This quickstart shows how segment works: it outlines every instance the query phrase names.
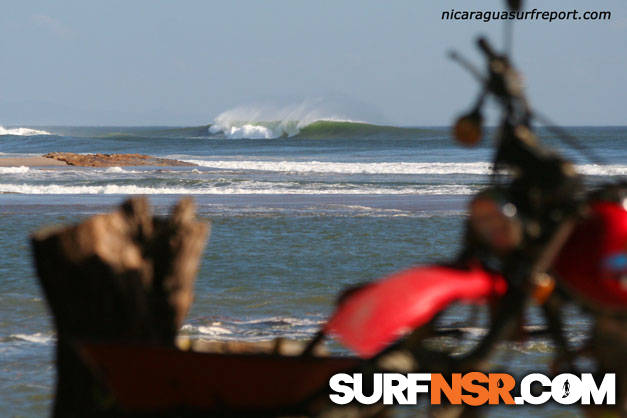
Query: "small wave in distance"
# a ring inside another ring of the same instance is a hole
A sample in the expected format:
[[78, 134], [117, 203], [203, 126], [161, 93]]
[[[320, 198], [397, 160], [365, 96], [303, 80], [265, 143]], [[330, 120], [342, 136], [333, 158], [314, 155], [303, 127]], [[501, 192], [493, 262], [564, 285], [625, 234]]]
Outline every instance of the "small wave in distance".
[[47, 135], [51, 135], [51, 133], [46, 131], [22, 127], [12, 128], [6, 128], [0, 125], [0, 136], [8, 135], [21, 136], [28, 136]]

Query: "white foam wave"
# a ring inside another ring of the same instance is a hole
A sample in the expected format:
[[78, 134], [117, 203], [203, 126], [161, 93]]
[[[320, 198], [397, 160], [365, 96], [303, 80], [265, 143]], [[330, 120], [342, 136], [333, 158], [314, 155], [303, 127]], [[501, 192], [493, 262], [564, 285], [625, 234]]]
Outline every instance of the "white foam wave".
[[54, 340], [54, 336], [50, 335], [46, 335], [41, 333], [35, 333], [33, 334], [14, 334], [10, 335], [10, 339], [11, 338], [32, 343], [43, 344], [49, 344]]
[[253, 319], [224, 318], [219, 320], [208, 321], [206, 325], [192, 324], [186, 324], [181, 327], [180, 334], [198, 337], [208, 337], [218, 340], [241, 340], [254, 341], [265, 340], [281, 336], [287, 338], [302, 338], [312, 335], [325, 322], [323, 318], [300, 318], [276, 316]]
[[[107, 167], [106, 169], [102, 170], [95, 170], [96, 173], [101, 173], [103, 172], [109, 174], [117, 174], [121, 173], [130, 174], [136, 174], [142, 172], [142, 171], [135, 170], [131, 170], [117, 166], [112, 166], [114, 167]], [[81, 173], [86, 174], [87, 172], [81, 168], [80, 168], [76, 171]]]
[[296, 187], [289, 187], [284, 184], [256, 182], [250, 182], [249, 184], [235, 187], [228, 186], [222, 187], [216, 186], [201, 188], [167, 187], [146, 187], [142, 186], [109, 184], [105, 185], [70, 185], [48, 184], [44, 185], [26, 184], [0, 184], [0, 193], [35, 194], [45, 195], [62, 194], [98, 194], [145, 195], [158, 194], [184, 195], [229, 194], [235, 195], [248, 194], [260, 195], [275, 194], [309, 195], [362, 194], [392, 194], [397, 195], [404, 194], [427, 195], [467, 195], [475, 191], [472, 187], [460, 185], [434, 185], [391, 188], [393, 187], [361, 187], [345, 184], [313, 184]]
[[188, 324], [183, 325], [181, 331], [186, 334], [200, 334], [214, 337], [228, 335], [233, 333], [226, 328], [222, 327], [220, 322], [215, 322], [211, 324], [206, 326], [195, 326]]
[[42, 135], [51, 135], [51, 133], [46, 131], [20, 127], [18, 128], [5, 128], [2, 126], [0, 126], [0, 136], [5, 135], [27, 136]]
[[0, 167], [0, 174], [20, 174], [28, 172], [30, 170], [29, 167], [24, 166], [21, 166], [17, 167]]
[[249, 124], [245, 124], [241, 126], [216, 125], [212, 125], [209, 130], [211, 134], [223, 133], [228, 139], [269, 139], [276, 138], [282, 135], [281, 131], [275, 132], [270, 128], [265, 126]]
[[[386, 162], [360, 163], [338, 162], [306, 161], [270, 161], [248, 160], [207, 160], [187, 159], [183, 161], [205, 167], [220, 169], [304, 173], [370, 174], [433, 174], [437, 175], [452, 174], [487, 175], [491, 173], [493, 163], [483, 162]], [[600, 176], [627, 175], [627, 165], [599, 165], [585, 164], [576, 166], [577, 170], [582, 174]]]
[[271, 316], [273, 317], [268, 317], [253, 319], [240, 320], [236, 319], [231, 321], [232, 323], [240, 325], [256, 325], [260, 324], [271, 325], [283, 324], [293, 326], [303, 326], [320, 325], [324, 323], [325, 321], [321, 319], [299, 318], [289, 317], [275, 316]]
[[295, 161], [279, 161], [235, 160], [217, 161], [188, 159], [184, 161], [206, 167], [220, 169], [303, 173], [328, 173], [351, 174], [472, 174], [483, 175], [489, 174], [493, 164], [484, 162], [462, 163], [448, 163], [426, 162], [422, 163], [404, 162], [351, 163], [345, 162]]
[[610, 165], [584, 164], [576, 166], [578, 172], [585, 175], [606, 176], [623, 175], [627, 175], [627, 165], [610, 164]]

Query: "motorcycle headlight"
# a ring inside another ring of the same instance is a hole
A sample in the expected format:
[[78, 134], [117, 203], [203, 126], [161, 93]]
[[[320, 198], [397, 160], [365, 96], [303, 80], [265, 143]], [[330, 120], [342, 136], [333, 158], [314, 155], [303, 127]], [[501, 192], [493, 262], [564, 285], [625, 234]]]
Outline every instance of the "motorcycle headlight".
[[457, 119], [453, 127], [453, 134], [455, 139], [464, 146], [474, 146], [482, 139], [482, 123], [483, 119], [481, 114], [478, 110], [474, 110], [469, 113], [461, 116]]

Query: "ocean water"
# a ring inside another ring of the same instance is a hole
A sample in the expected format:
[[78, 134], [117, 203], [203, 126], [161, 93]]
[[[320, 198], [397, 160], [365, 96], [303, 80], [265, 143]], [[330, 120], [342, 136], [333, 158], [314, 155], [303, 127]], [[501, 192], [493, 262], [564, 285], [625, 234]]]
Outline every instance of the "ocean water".
[[[121, 167], [99, 168], [59, 167], [0, 167], [0, 410], [7, 416], [46, 416], [49, 411], [54, 383], [53, 351], [55, 336], [33, 269], [28, 239], [30, 233], [45, 225], [72, 223], [111, 208], [132, 194], [148, 194], [156, 212], [164, 214], [181, 195], [194, 195], [200, 216], [212, 221], [213, 229], [196, 283], [196, 301], [180, 333], [203, 338], [261, 340], [276, 337], [307, 339], [319, 328], [332, 309], [336, 294], [346, 286], [374, 279], [411, 265], [448, 259], [457, 252], [468, 198], [487, 184], [492, 150], [489, 135], [478, 148], [468, 149], [454, 145], [447, 128], [413, 128], [383, 127], [345, 121], [287, 121], [246, 123], [223, 117], [211, 125], [196, 127], [0, 127], [0, 157], [40, 155], [51, 151], [144, 153], [195, 162], [197, 167]], [[545, 129], [537, 130], [543, 141], [573, 159], [590, 186], [627, 174], [627, 127], [577, 127], [567, 129], [603, 158], [601, 164], [591, 164], [563, 146]], [[493, 362], [516, 372], [545, 370], [550, 356], [550, 342], [542, 340], [504, 345]], [[590, 322], [573, 306], [569, 321], [569, 337], [575, 342], [583, 339]], [[572, 410], [550, 407], [530, 410], [521, 415], [572, 416]], [[460, 321], [468, 310], [462, 307], [451, 310], [451, 321]], [[481, 326], [470, 324], [470, 334], [477, 338], [483, 333]], [[493, 416], [508, 416], [513, 412], [503, 408], [489, 412]], [[540, 317], [532, 308], [528, 322], [539, 325]], [[402, 415], [415, 413], [404, 409]]]

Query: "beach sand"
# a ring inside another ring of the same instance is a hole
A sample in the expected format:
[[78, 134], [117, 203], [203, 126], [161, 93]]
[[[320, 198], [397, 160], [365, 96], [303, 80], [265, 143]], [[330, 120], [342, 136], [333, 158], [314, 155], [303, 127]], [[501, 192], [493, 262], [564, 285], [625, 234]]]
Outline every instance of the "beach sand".
[[156, 157], [148, 155], [138, 154], [88, 154], [66, 153], [49, 153], [43, 156], [13, 157], [0, 157], [0, 167], [18, 167], [22, 166], [31, 167], [62, 166], [94, 167], [131, 166], [194, 166], [195, 164], [188, 163], [176, 160]]
[[65, 162], [49, 158], [45, 158], [41, 156], [23, 157], [4, 157], [0, 156], [0, 167], [18, 167], [22, 166], [31, 167], [61, 166], [68, 166]]

